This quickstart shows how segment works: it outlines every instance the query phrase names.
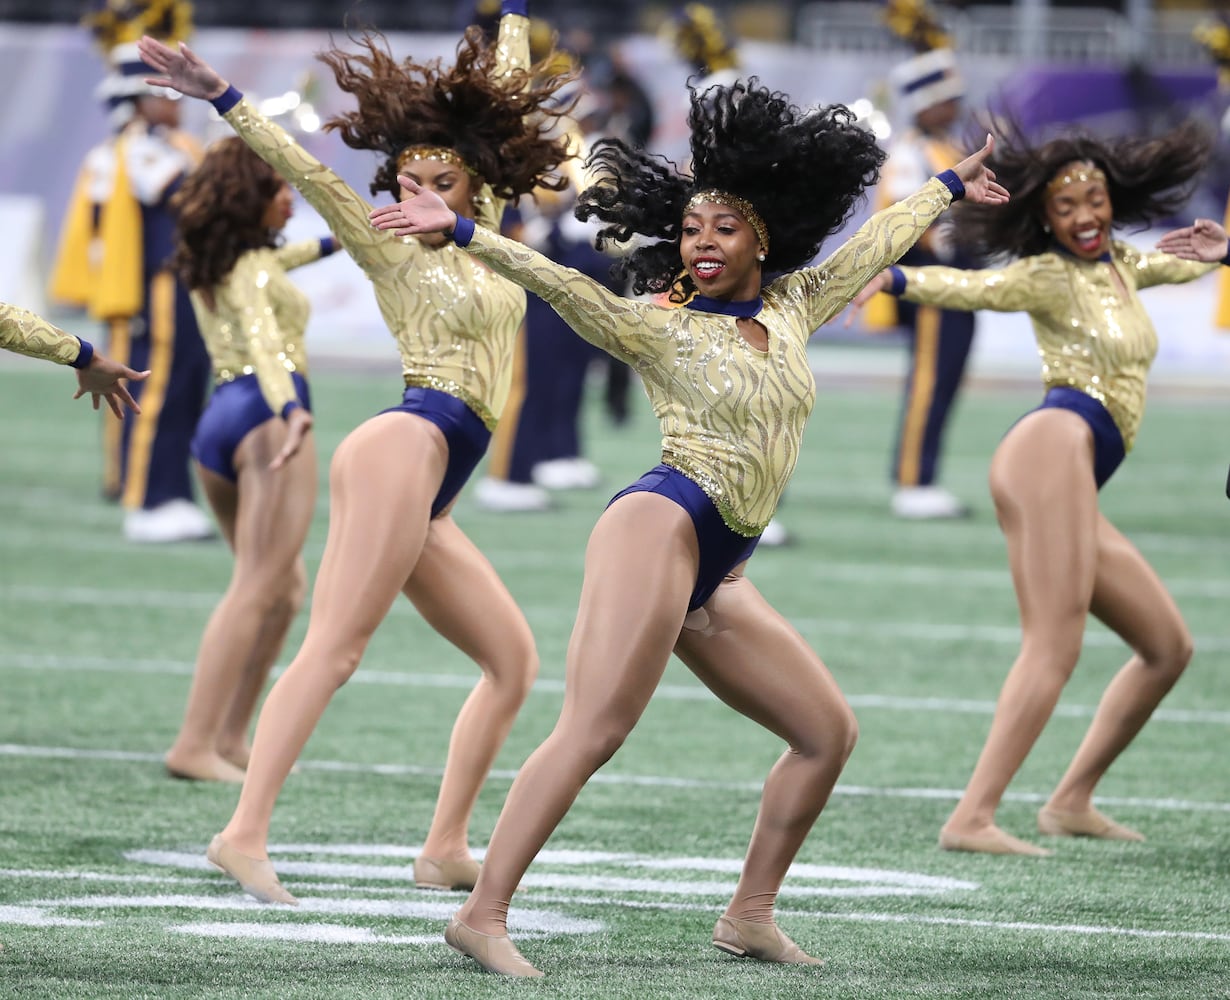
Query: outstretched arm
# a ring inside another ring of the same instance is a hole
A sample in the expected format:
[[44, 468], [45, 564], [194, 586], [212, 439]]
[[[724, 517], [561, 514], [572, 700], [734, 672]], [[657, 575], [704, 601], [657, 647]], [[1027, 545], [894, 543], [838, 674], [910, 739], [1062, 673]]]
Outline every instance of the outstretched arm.
[[1196, 219], [1193, 225], [1169, 231], [1157, 241], [1157, 249], [1186, 260], [1210, 263], [1230, 263], [1227, 259], [1230, 254], [1230, 241], [1223, 226], [1212, 219]]
[[366, 218], [371, 206], [332, 171], [313, 157], [277, 124], [268, 120], [203, 59], [182, 42], [174, 49], [146, 35], [138, 44], [142, 59], [161, 75], [148, 78], [147, 82], [175, 90], [187, 96], [208, 99], [242, 139], [289, 183], [293, 185], [320, 214], [351, 255], [364, 267], [381, 262], [377, 252], [388, 247], [389, 242], [373, 232]]
[[1006, 202], [1009, 196], [984, 162], [994, 149], [994, 138], [988, 134], [985, 146], [953, 168], [932, 179], [914, 195], [877, 213], [818, 267], [808, 268], [782, 279], [790, 286], [801, 288], [803, 297], [809, 304], [808, 322], [813, 329], [830, 320], [844, 309], [874, 276], [900, 258], [954, 200], [962, 198], [979, 203], [995, 205]]
[[507, 239], [476, 225], [473, 219], [459, 218], [438, 195], [401, 174], [399, 181], [408, 197], [396, 204], [380, 207], [371, 213], [372, 225], [381, 230], [393, 230], [397, 236], [444, 232], [452, 235], [458, 245], [503, 276], [540, 296], [582, 337], [616, 357], [636, 366], [649, 357], [661, 357], [671, 348], [660, 328], [645, 320], [664, 309], [619, 296], [588, 276], [559, 264], [516, 241]]
[[118, 418], [123, 416], [123, 405], [136, 412], [140, 410], [125, 384], [126, 380], [139, 381], [149, 377], [150, 371], [139, 372], [118, 363], [96, 352], [91, 344], [61, 330], [30, 311], [14, 305], [0, 303], [0, 346], [16, 353], [74, 367], [78, 373], [78, 389], [73, 398], [78, 398], [88, 393], [92, 395], [94, 408], [98, 409], [103, 399]]

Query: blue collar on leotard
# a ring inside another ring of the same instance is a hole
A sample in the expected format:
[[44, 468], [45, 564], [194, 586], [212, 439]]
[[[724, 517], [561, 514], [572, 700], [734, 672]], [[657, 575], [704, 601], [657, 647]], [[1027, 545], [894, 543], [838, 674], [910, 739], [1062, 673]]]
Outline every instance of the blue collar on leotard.
[[686, 308], [706, 312], [746, 318], [752, 317], [758, 314], [763, 308], [763, 299], [759, 296], [753, 300], [735, 301], [720, 300], [700, 295], [696, 295], [686, 304]]

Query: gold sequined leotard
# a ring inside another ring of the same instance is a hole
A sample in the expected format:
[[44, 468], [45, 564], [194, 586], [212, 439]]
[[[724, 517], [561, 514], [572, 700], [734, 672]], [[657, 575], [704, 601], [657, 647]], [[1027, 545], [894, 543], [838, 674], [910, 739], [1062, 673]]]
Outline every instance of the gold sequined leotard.
[[663, 434], [662, 461], [693, 479], [714, 502], [730, 529], [749, 537], [758, 536], [773, 514], [798, 458], [803, 427], [815, 401], [815, 385], [805, 347], [815, 329], [838, 314], [877, 270], [897, 259], [950, 203], [952, 194], [937, 178], [908, 199], [875, 215], [820, 266], [802, 269], [776, 279], [762, 290], [763, 307], [754, 317], [768, 332], [768, 350], [754, 349], [738, 332], [736, 317], [683, 308], [668, 308], [620, 297], [589, 278], [511, 240], [477, 228], [466, 249], [498, 271], [511, 276], [548, 302], [581, 336], [632, 366], [641, 376]]
[[[1131, 450], [1143, 415], [1147, 373], [1157, 351], [1157, 334], [1136, 292], [1155, 285], [1188, 282], [1220, 266], [1184, 260], [1162, 252], [1144, 253], [1125, 243], [1113, 241], [1110, 261], [1084, 261], [1066, 253], [1049, 252], [1023, 258], [1001, 269], [959, 270], [943, 267], [899, 268], [907, 283], [901, 297], [909, 301], [958, 310], [1026, 311], [1031, 319], [1042, 363], [1042, 380], [1046, 387], [1073, 387], [1099, 400], [1107, 409], [1123, 437], [1125, 450]], [[1112, 265], [1124, 282], [1126, 299], [1112, 279]]]
[[212, 362], [215, 379], [220, 384], [251, 373], [255, 375], [266, 403], [274, 414], [280, 414], [287, 403], [297, 399], [290, 372], [307, 374], [304, 335], [310, 310], [309, 298], [288, 278], [286, 271], [319, 259], [323, 255], [320, 240], [308, 240], [282, 247], [253, 249], [242, 254], [226, 278], [214, 289], [214, 309], [210, 309], [199, 291], [194, 291], [191, 296], [198, 323]]
[[[382, 316], [398, 342], [406, 385], [440, 390], [463, 400], [492, 430], [504, 408], [510, 390], [515, 339], [525, 311], [525, 293], [520, 287], [487, 269], [453, 244], [431, 249], [412, 237], [402, 239], [372, 228], [368, 215], [372, 206], [279, 127], [260, 114], [248, 101], [242, 100], [223, 115], [247, 144], [305, 196], [372, 282]], [[497, 73], [529, 67], [528, 18], [507, 13], [500, 20]], [[505, 204], [484, 184], [476, 221], [483, 227], [497, 228]]]
[[76, 361], [81, 351], [81, 341], [76, 337], [64, 332], [28, 310], [11, 304], [0, 303], [0, 348], [24, 355], [65, 365], [71, 364]]

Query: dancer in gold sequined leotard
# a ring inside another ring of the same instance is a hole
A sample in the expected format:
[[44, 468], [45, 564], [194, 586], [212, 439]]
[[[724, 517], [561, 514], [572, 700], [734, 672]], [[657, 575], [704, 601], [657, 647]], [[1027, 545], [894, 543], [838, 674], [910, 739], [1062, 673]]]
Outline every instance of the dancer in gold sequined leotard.
[[[401, 404], [366, 421], [343, 441], [331, 460], [330, 523], [304, 644], [261, 708], [241, 797], [232, 818], [209, 847], [208, 857], [260, 899], [294, 904], [267, 859], [268, 830], [277, 794], [333, 693], [355, 670], [371, 635], [401, 591], [436, 630], [473, 658], [483, 673], [455, 722], [433, 819], [414, 867], [416, 885], [441, 889], [473, 886], [478, 870], [468, 844], [468, 823], [480, 789], [537, 672], [537, 656], [529, 626], [496, 572], [450, 516], [451, 503], [483, 452], [509, 394], [514, 340], [525, 311], [525, 293], [440, 236], [401, 240], [372, 229], [367, 216], [372, 206], [259, 112], [185, 46], [177, 52], [146, 38], [140, 47], [165, 84], [192, 96], [210, 98], [239, 135], [309, 200], [372, 282], [380, 309], [400, 347], [406, 390]], [[563, 141], [548, 134], [563, 108], [554, 96], [569, 80], [529, 67], [526, 0], [505, 0], [497, 41], [488, 46], [477, 29], [467, 31], [454, 68], [396, 60], [379, 34], [364, 35], [358, 54], [330, 48], [322, 58], [359, 107], [328, 122], [348, 145], [382, 155], [372, 190], [398, 196], [397, 171], [409, 172], [463, 215], [495, 229], [505, 201], [547, 183], [567, 154]]]
[[0, 348], [19, 354], [76, 368], [78, 377], [78, 390], [72, 398], [92, 394], [94, 410], [104, 401], [116, 416], [122, 418], [125, 406], [138, 414], [140, 409], [124, 384], [130, 380], [139, 381], [149, 377], [150, 371], [137, 372], [98, 353], [89, 342], [62, 331], [34, 313], [15, 305], [0, 302]]
[[1021, 419], [1005, 436], [991, 461], [990, 486], [1008, 552], [1021, 615], [1022, 647], [1002, 689], [989, 735], [963, 796], [940, 832], [940, 847], [951, 850], [1042, 856], [1050, 851], [1001, 831], [994, 818], [1004, 792], [1044, 727], [1079, 657], [1087, 616], [1093, 613], [1124, 640], [1134, 653], [1109, 686], [1074, 759], [1036, 818], [1040, 833], [1141, 841], [1141, 834], [1104, 816], [1091, 803], [1095, 787], [1182, 673], [1192, 653], [1192, 638], [1174, 601], [1137, 548], [1099, 511], [1098, 491], [1134, 442], [1144, 409], [1146, 376], [1157, 349], [1157, 336], [1136, 292], [1152, 285], [1190, 281], [1217, 266], [1158, 253], [1144, 253], [1111, 238], [1112, 225], [1156, 222], [1180, 208], [1209, 155], [1209, 140], [1196, 126], [1183, 125], [1157, 140], [1100, 141], [1080, 136], [1063, 137], [1033, 149], [1022, 138], [998, 151], [990, 163], [1014, 194], [1012, 205], [994, 216], [973, 206], [958, 224], [958, 235], [983, 253], [1016, 255], [1019, 259], [1002, 269], [967, 272], [938, 267], [892, 269], [873, 280], [854, 302], [860, 306], [879, 288], [940, 308], [1027, 311], [1033, 321], [1047, 394], [1042, 406]]
[[[821, 659], [743, 575], [743, 569], [794, 468], [816, 389], [805, 348], [812, 331], [838, 313], [882, 263], [896, 260], [961, 191], [974, 200], [1007, 198], [981, 165], [992, 144], [896, 206], [878, 214], [820, 266], [804, 267], [877, 175], [884, 154], [841, 105], [804, 112], [754, 81], [693, 93], [690, 119], [695, 177], [681, 177], [657, 158], [605, 139], [589, 160], [598, 180], [580, 197], [578, 215], [599, 217], [605, 238], [649, 237], [625, 259], [636, 291], [670, 292], [682, 309], [619, 298], [597, 282], [458, 217], [422, 186], [402, 181], [415, 197], [372, 215], [377, 224], [401, 232], [449, 231], [475, 257], [544, 298], [584, 337], [633, 366], [640, 375], [663, 430], [662, 464], [614, 498], [590, 535], [577, 620], [569, 643], [564, 707], [554, 731], [519, 770], [493, 834], [476, 888], [446, 930], [446, 941], [492, 971], [519, 976], [540, 975], [507, 938], [509, 901], [525, 871], [588, 779], [619, 747], [645, 708], [673, 652], [724, 701], [784, 739], [789, 745], [766, 780], [761, 807], [736, 893], [714, 929], [713, 944], [723, 951], [771, 962], [818, 964], [776, 927], [773, 903], [788, 868], [824, 805], [857, 738], [854, 716]], [[764, 271], [786, 272], [762, 288]]]
[[169, 774], [183, 779], [242, 782], [249, 758], [248, 729], [261, 691], [306, 593], [306, 573], [301, 554], [315, 506], [317, 466], [303, 344], [309, 309], [307, 297], [287, 276], [287, 270], [314, 261], [336, 249], [332, 237], [277, 247], [278, 237], [291, 215], [293, 192], [287, 183], [238, 137], [215, 143], [171, 200], [178, 224], [175, 263], [189, 292], [217, 383], [191, 441], [199, 480], [235, 560], [231, 582], [204, 630], [181, 728], [164, 760]]

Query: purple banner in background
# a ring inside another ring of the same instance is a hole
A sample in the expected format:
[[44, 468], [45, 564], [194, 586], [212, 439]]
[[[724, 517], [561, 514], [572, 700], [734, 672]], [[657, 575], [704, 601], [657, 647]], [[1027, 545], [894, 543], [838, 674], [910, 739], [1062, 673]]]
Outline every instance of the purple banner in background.
[[1094, 125], [1098, 119], [1138, 118], [1173, 110], [1177, 105], [1183, 109], [1174, 118], [1196, 111], [1215, 94], [1217, 82], [1213, 69], [1185, 72], [1151, 73], [1147, 71], [1109, 67], [1051, 68], [1022, 69], [1005, 80], [995, 105], [1006, 111], [1030, 133], [1058, 123], [1081, 121]]

